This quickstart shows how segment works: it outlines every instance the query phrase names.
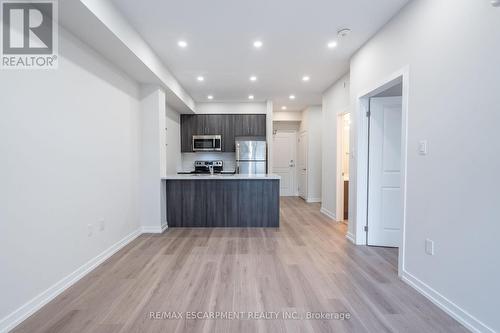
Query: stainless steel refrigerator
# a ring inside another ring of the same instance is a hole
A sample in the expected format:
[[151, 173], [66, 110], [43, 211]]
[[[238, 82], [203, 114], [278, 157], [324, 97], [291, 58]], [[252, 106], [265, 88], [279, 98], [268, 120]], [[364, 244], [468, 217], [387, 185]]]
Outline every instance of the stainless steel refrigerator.
[[242, 174], [263, 174], [267, 173], [267, 156], [266, 151], [267, 147], [265, 138], [257, 137], [237, 137], [235, 141], [236, 151], [236, 172]]

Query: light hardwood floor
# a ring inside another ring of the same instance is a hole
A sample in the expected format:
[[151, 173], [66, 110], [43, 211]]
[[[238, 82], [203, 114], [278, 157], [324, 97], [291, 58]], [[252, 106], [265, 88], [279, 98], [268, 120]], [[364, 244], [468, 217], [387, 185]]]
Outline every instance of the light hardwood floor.
[[[20, 325], [15, 332], [273, 332], [467, 332], [463, 327], [418, 293], [397, 278], [397, 251], [392, 249], [355, 246], [345, 239], [346, 225], [334, 223], [320, 213], [318, 204], [307, 204], [299, 198], [282, 198], [281, 203], [281, 228], [274, 229], [171, 229], [160, 235], [142, 235]], [[271, 320], [187, 320], [185, 312], [183, 320], [167, 319], [150, 319], [150, 312], [171, 312], [184, 312], [188, 311], [295, 312], [299, 315], [309, 312], [349, 312], [352, 317], [348, 320], [295, 320], [282, 318]]]

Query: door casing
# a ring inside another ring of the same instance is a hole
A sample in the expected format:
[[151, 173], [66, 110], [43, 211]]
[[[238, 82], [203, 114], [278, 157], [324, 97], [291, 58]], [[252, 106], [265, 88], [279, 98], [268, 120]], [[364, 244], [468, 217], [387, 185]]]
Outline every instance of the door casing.
[[297, 169], [299, 189], [298, 192], [299, 196], [306, 200], [308, 196], [308, 135], [307, 131], [303, 131], [299, 133], [298, 140], [298, 149], [297, 164], [298, 168]]
[[369, 99], [383, 91], [402, 82], [402, 118], [401, 141], [401, 169], [402, 215], [401, 244], [399, 248], [398, 263], [398, 274], [401, 278], [403, 274], [405, 263], [406, 202], [407, 196], [406, 190], [407, 186], [407, 156], [408, 144], [407, 139], [408, 117], [408, 100], [410, 88], [410, 75], [409, 66], [406, 66], [401, 69], [389, 75], [384, 79], [376, 83], [357, 96], [356, 100], [354, 126], [351, 136], [355, 138], [355, 176], [356, 184], [349, 187], [354, 192], [353, 195], [356, 199], [355, 218], [351, 220], [352, 226], [355, 233], [354, 238], [355, 244], [360, 245], [366, 245], [366, 234], [365, 227], [367, 223], [368, 187], [368, 120], [365, 113], [369, 110]]
[[349, 114], [348, 109], [346, 109], [337, 115], [337, 136], [336, 171], [336, 221], [344, 221], [344, 200], [349, 199], [344, 197], [344, 187], [343, 170], [344, 150], [344, 119], [345, 115]]

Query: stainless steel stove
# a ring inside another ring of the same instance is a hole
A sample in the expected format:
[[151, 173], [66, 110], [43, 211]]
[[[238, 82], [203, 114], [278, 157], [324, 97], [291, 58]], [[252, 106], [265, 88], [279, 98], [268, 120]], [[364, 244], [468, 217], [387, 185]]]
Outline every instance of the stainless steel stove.
[[194, 171], [186, 172], [179, 172], [179, 174], [212, 174], [210, 173], [217, 174], [232, 174], [235, 172], [225, 172], [223, 169], [223, 161], [221, 160], [217, 160], [213, 161], [195, 161], [194, 164]]

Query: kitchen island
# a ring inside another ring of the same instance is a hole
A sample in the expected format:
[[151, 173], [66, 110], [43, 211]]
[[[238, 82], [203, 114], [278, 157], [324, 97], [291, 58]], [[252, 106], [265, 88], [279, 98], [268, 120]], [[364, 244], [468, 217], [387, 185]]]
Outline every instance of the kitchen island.
[[162, 178], [166, 183], [166, 194], [167, 222], [169, 227], [270, 227], [275, 228], [279, 227], [279, 176], [270, 174], [254, 175], [244, 175], [238, 174], [222, 175], [175, 174]]

